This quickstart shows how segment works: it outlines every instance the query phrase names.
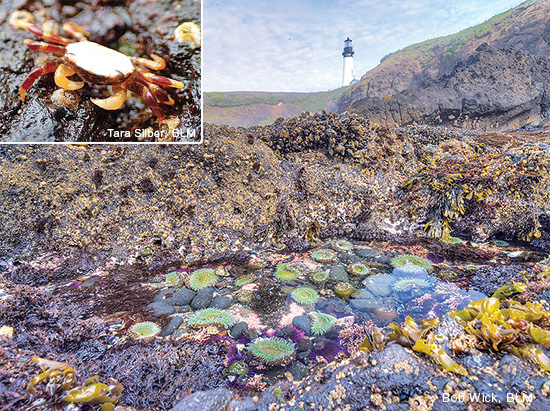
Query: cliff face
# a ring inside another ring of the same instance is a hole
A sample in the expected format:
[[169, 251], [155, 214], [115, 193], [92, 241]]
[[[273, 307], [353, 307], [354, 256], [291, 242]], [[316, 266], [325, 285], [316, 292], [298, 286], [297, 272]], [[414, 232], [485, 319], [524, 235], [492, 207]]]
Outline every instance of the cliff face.
[[482, 45], [469, 58], [457, 64], [451, 73], [434, 79], [428, 79], [420, 86], [389, 97], [375, 97], [360, 99], [351, 103], [350, 109], [376, 122], [390, 126], [417, 123], [492, 130], [519, 128], [527, 124], [545, 124], [550, 116], [550, 99], [548, 91], [550, 86], [550, 61], [546, 58], [537, 58], [530, 54], [519, 51], [515, 48], [497, 49]]
[[338, 111], [352, 110], [369, 116], [372, 120], [390, 125], [422, 122], [469, 127], [501, 129], [520, 126], [530, 123], [543, 123], [546, 119], [546, 109], [545, 100], [549, 83], [545, 72], [550, 51], [550, 0], [526, 2], [479, 25], [462, 31], [456, 34], [413, 45], [385, 57], [377, 67], [363, 75], [360, 81], [345, 91], [337, 103]]

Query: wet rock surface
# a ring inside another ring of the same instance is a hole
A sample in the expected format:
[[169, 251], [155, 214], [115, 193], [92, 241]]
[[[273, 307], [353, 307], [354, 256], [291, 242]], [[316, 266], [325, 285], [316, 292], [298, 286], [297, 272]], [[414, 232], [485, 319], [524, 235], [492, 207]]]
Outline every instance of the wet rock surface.
[[[439, 218], [444, 220], [441, 199], [431, 185], [430, 176], [463, 175], [457, 184], [485, 181], [492, 194], [480, 200], [465, 200], [465, 214], [449, 221], [450, 229], [475, 241], [486, 241], [492, 236], [518, 240], [530, 236], [542, 249], [549, 244], [548, 203], [548, 173], [535, 171], [549, 169], [550, 155], [544, 147], [549, 138], [546, 132], [497, 134], [450, 134], [439, 128], [426, 129], [424, 134], [430, 143], [416, 141], [417, 129], [391, 131], [353, 117], [342, 122], [342, 134], [350, 127], [349, 147], [330, 151], [330, 136], [309, 137], [309, 151], [298, 154], [284, 150], [292, 139], [283, 133], [275, 135], [270, 127], [256, 132], [270, 140], [275, 151], [258, 141], [249, 142], [248, 132], [207, 125], [206, 143], [200, 146], [94, 147], [4, 147], [0, 152], [0, 167], [5, 183], [1, 185], [0, 250], [7, 256], [36, 257], [52, 250], [64, 258], [73, 254], [75, 246], [91, 255], [86, 264], [93, 267], [113, 253], [136, 254], [142, 259], [158, 259], [158, 264], [175, 263], [198, 251], [202, 263], [210, 260], [229, 261], [246, 258], [250, 253], [242, 249], [244, 244], [254, 248], [259, 244], [284, 243], [289, 251], [300, 251], [311, 246], [307, 239], [342, 235], [362, 239], [391, 239], [405, 243], [416, 240], [427, 222]], [[424, 238], [430, 249], [449, 260], [456, 258], [476, 262], [496, 258], [487, 251], [473, 248], [451, 247], [436, 239]], [[334, 121], [319, 115], [310, 119], [308, 129], [325, 129]], [[293, 133], [307, 131], [295, 121], [277, 125]], [[489, 168], [486, 175], [470, 177], [471, 167], [484, 164]], [[211, 250], [221, 239], [229, 246], [223, 254]], [[371, 134], [348, 155], [360, 138], [359, 127]], [[345, 279], [347, 274], [343, 265], [330, 275]], [[437, 165], [433, 168], [427, 167], [419, 160], [426, 156]], [[522, 153], [524, 160], [516, 165], [512, 160], [512, 153]], [[413, 178], [417, 186], [404, 190], [403, 184]], [[63, 276], [58, 267], [47, 276]], [[481, 143], [485, 148], [480, 155], [476, 151]], [[458, 153], [460, 159], [448, 159]], [[365, 168], [376, 174], [370, 177]]]
[[[174, 30], [181, 23], [192, 21], [200, 25], [201, 2], [187, 1], [153, 1], [149, 0], [105, 2], [91, 4], [80, 2], [68, 4], [34, 0], [29, 2], [5, 1], [0, 6], [0, 127], [1, 141], [60, 142], [139, 141], [139, 136], [134, 131], [151, 127], [155, 130], [168, 130], [168, 125], [157, 122], [155, 117], [139, 98], [130, 96], [120, 110], [106, 111], [91, 103], [90, 97], [103, 98], [104, 87], [89, 85], [75, 92], [80, 101], [76, 106], [55, 104], [51, 97], [56, 88], [52, 74], [43, 75], [28, 92], [24, 103], [19, 96], [19, 87], [44, 53], [30, 51], [23, 43], [23, 39], [35, 37], [25, 30], [15, 29], [9, 22], [10, 15], [18, 9], [33, 14], [35, 24], [40, 25], [46, 21], [55, 21], [59, 26], [68, 21], [79, 24], [90, 33], [90, 40], [120, 51], [128, 55], [146, 57], [153, 53], [158, 54], [167, 61], [167, 68], [157, 74], [185, 82], [186, 88], [168, 91], [177, 103], [164, 109], [166, 116], [179, 118], [179, 129], [183, 130], [187, 127], [197, 130], [197, 139], [201, 137], [200, 91], [201, 85], [200, 60], [200, 49], [193, 49], [173, 39]], [[129, 131], [130, 137], [115, 136], [108, 130]]]

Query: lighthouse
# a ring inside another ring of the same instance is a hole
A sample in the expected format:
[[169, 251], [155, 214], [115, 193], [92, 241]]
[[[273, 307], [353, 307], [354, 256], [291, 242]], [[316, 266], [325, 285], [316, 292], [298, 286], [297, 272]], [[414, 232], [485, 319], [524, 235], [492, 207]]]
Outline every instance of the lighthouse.
[[352, 45], [351, 46], [352, 41], [349, 37], [344, 41], [345, 45], [342, 53], [343, 57], [343, 66], [342, 85], [345, 86], [349, 85], [355, 80], [354, 71], [354, 59], [353, 61], [354, 51]]

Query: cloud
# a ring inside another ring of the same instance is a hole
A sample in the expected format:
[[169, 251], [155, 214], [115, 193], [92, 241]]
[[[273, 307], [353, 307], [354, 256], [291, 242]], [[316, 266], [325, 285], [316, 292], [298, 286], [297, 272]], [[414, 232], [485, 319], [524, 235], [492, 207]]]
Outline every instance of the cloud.
[[465, 0], [452, 4], [443, 0], [415, 0], [404, 2], [400, 0], [281, 0], [276, 2], [263, 0], [205, 0], [203, 7], [204, 18], [203, 65], [204, 69], [203, 86], [206, 91], [251, 90], [280, 91], [322, 91], [339, 87], [341, 80], [343, 40], [348, 36], [352, 38], [355, 49], [355, 69], [357, 78], [377, 65], [382, 56], [411, 44], [432, 38], [453, 33], [482, 22], [494, 15], [520, 4], [522, 0]]

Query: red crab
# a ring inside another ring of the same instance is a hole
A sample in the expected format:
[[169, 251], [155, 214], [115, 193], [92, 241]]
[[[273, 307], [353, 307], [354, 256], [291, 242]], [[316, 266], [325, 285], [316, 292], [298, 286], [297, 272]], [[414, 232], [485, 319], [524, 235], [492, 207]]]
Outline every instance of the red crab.
[[[142, 97], [155, 115], [160, 121], [165, 117], [160, 104], [173, 105], [174, 101], [162, 87], [184, 88], [184, 83], [166, 77], [154, 74], [145, 69], [136, 67], [135, 63], [154, 70], [163, 70], [166, 66], [166, 62], [159, 55], [151, 54], [152, 60], [144, 58], [129, 57], [117, 51], [87, 40], [85, 30], [77, 24], [70, 22], [63, 24], [63, 30], [77, 40], [71, 39], [45, 31], [30, 22], [19, 20], [17, 26], [29, 31], [48, 42], [25, 39], [25, 44], [32, 50], [57, 54], [61, 56], [47, 61], [31, 71], [20, 87], [21, 100], [24, 100], [26, 92], [42, 74], [54, 72], [55, 85], [67, 90], [76, 90], [82, 88], [85, 82], [91, 84], [108, 85], [112, 86], [112, 95], [104, 99], [90, 99], [95, 105], [107, 110], [116, 110], [120, 108], [126, 99], [127, 89]], [[67, 78], [76, 74], [82, 81], [74, 81]]]

